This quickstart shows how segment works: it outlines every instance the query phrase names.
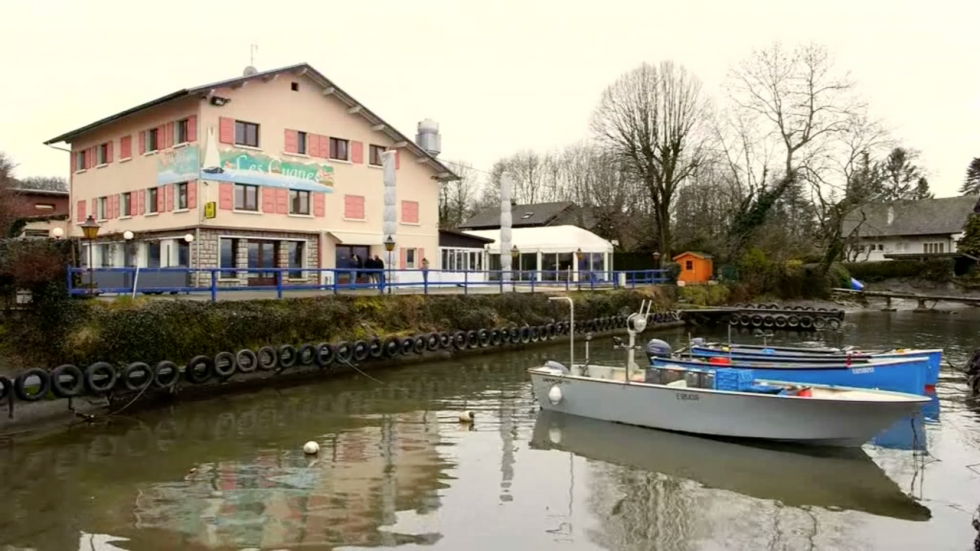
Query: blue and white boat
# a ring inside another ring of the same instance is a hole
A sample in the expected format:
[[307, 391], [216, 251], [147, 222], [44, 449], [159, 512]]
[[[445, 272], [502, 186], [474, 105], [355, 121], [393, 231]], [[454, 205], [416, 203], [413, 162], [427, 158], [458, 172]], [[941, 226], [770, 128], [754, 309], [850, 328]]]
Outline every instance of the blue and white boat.
[[691, 356], [700, 357], [724, 357], [740, 360], [758, 360], [775, 363], [818, 364], [838, 364], [843, 362], [862, 363], [873, 360], [894, 359], [905, 359], [910, 357], [925, 358], [925, 386], [934, 387], [937, 383], [941, 365], [943, 349], [896, 349], [870, 352], [847, 348], [813, 348], [766, 346], [738, 344], [708, 343], [695, 338], [688, 351]]
[[650, 355], [650, 364], [655, 367], [676, 367], [682, 369], [715, 371], [729, 369], [740, 369], [751, 370], [757, 378], [789, 382], [876, 389], [923, 395], [925, 386], [926, 358], [917, 356], [892, 359], [872, 359], [857, 363], [848, 362], [811, 364], [780, 361], [775, 362], [752, 359], [734, 359], [727, 357], [693, 358], [682, 358], [668, 355]]

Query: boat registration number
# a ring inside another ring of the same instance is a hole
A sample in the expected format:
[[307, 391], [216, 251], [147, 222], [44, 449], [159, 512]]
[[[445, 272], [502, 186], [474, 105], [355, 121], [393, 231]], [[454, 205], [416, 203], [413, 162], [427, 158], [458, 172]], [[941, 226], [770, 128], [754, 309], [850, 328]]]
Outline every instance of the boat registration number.
[[854, 374], [866, 374], [875, 372], [873, 367], [863, 367], [861, 368], [855, 368], [850, 371]]
[[556, 384], [560, 385], [569, 384], [569, 381], [563, 378], [547, 377], [542, 377], [542, 381], [546, 383]]
[[696, 393], [689, 393], [679, 392], [675, 394], [676, 400], [681, 401], [699, 401], [700, 395]]

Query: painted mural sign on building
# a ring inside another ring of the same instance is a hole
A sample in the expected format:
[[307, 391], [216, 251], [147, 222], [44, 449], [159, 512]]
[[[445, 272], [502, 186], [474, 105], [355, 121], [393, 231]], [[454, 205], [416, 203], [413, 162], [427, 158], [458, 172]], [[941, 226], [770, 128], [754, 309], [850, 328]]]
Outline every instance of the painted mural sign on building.
[[318, 163], [307, 163], [276, 158], [254, 152], [236, 149], [220, 150], [217, 166], [203, 166], [201, 177], [208, 180], [322, 192], [331, 192], [334, 184], [334, 171], [332, 166]]
[[157, 156], [157, 185], [164, 185], [197, 180], [200, 168], [200, 154], [197, 146], [187, 146], [159, 152]]

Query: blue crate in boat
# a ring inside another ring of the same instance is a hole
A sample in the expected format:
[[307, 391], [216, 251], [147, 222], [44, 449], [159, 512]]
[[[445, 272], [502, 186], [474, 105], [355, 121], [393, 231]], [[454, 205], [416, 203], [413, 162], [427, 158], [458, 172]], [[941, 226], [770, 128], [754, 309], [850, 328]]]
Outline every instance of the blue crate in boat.
[[752, 370], [740, 369], [719, 369], [715, 371], [714, 384], [714, 388], [718, 390], [743, 391], [747, 390], [753, 385], [754, 377]]

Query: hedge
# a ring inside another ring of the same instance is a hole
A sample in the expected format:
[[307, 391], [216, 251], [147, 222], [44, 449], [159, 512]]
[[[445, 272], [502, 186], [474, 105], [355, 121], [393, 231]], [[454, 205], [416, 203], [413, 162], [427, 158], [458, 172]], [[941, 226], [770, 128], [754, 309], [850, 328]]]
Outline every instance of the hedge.
[[893, 260], [849, 263], [845, 264], [852, 277], [866, 283], [873, 283], [896, 278], [906, 278], [919, 279], [939, 283], [945, 283], [951, 281], [954, 275], [955, 261], [949, 257], [940, 259], [920, 260]]
[[[416, 334], [435, 331], [466, 330], [528, 324], [533, 325], [568, 319], [568, 305], [538, 293], [506, 293], [497, 295], [411, 296], [331, 296], [277, 300], [210, 302], [152, 299], [66, 300], [37, 309], [35, 313], [5, 327], [6, 354], [22, 362], [51, 367], [64, 363], [84, 365], [97, 361], [121, 362], [170, 360], [181, 363], [198, 354], [213, 355], [220, 352], [271, 345], [311, 343]], [[635, 290], [569, 294], [575, 301], [576, 319], [583, 320], [635, 311], [643, 298], [654, 298], [662, 309], [670, 302], [655, 290]]]

